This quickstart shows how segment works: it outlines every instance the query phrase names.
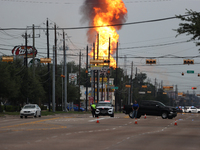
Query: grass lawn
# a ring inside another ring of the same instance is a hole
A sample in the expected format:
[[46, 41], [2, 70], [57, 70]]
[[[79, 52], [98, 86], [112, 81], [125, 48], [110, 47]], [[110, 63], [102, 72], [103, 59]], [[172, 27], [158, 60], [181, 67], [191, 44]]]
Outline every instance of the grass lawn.
[[[42, 114], [40, 115], [45, 116], [49, 115], [62, 114], [66, 114], [64, 113], [68, 114], [66, 113], [75, 114], [85, 114], [92, 113], [89, 111], [85, 112], [81, 112], [80, 110], [80, 112], [76, 111], [68, 111], [70, 112], [58, 111], [54, 112], [50, 111], [51, 112], [47, 111], [42, 111]], [[20, 115], [20, 112], [0, 112], [0, 117], [2, 117], [6, 115]]]

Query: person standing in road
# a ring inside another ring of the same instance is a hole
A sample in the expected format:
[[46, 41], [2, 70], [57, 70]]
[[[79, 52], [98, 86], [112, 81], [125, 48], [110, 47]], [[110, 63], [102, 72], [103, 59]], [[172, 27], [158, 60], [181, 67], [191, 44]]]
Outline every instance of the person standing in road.
[[138, 105], [136, 99], [135, 102], [132, 106], [133, 114], [132, 115], [132, 119], [135, 118], [136, 119], [137, 118], [137, 114], [139, 107], [139, 103]]
[[94, 101], [91, 106], [91, 108], [92, 116], [95, 117], [96, 105], [95, 103], [94, 105]]

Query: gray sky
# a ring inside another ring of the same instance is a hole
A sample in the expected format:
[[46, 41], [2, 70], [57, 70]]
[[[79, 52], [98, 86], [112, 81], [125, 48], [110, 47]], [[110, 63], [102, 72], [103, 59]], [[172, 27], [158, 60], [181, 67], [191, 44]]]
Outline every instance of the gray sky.
[[[173, 19], [164, 21], [130, 25], [123, 26], [119, 33], [119, 56], [122, 57], [127, 56], [126, 67], [130, 76], [131, 63], [133, 60], [134, 66], [134, 74], [136, 66], [138, 68], [138, 72], [145, 72], [153, 84], [156, 78], [159, 83], [163, 80], [163, 85], [178, 85], [179, 92], [185, 91], [189, 90], [192, 94], [191, 86], [197, 87], [196, 93], [200, 94], [200, 76], [198, 79], [197, 75], [200, 71], [200, 64], [190, 65], [180, 65], [184, 62], [182, 58], [166, 58], [167, 55], [168, 57], [176, 56], [192, 58], [199, 55], [198, 49], [193, 42], [151, 47], [143, 47], [145, 46], [158, 45], [176, 42], [185, 41], [191, 37], [184, 35], [182, 35], [175, 38], [177, 33], [173, 30], [179, 27], [180, 19]], [[88, 26], [88, 24], [81, 24], [80, 22], [81, 18], [80, 7], [83, 4], [84, 0], [34, 0], [0, 0], [0, 28], [7, 28], [11, 27], [18, 28], [24, 28], [32, 26], [32, 24], [45, 28], [46, 19], [49, 18], [50, 28], [52, 28], [55, 22], [60, 27], [66, 28], [75, 27]], [[187, 8], [199, 12], [200, 0], [123, 0], [128, 10], [127, 19], [127, 23], [172, 17], [179, 14], [184, 15]], [[0, 54], [11, 55], [11, 51], [14, 46], [24, 44], [24, 40], [21, 35], [25, 33], [25, 31], [8, 30], [10, 31], [0, 31]], [[85, 55], [85, 48], [87, 45], [87, 29], [82, 29], [80, 30], [64, 30], [71, 39], [66, 41], [69, 47], [68, 54], [73, 54], [77, 55], [80, 50]], [[38, 51], [37, 58], [46, 57], [46, 39], [45, 30], [36, 30], [36, 34], [40, 34], [40, 38], [36, 38], [36, 47]], [[157, 58], [157, 65], [149, 66], [145, 65], [145, 58], [132, 58], [137, 56], [150, 58], [153, 57], [159, 57], [164, 56], [165, 58]], [[50, 43], [51, 53], [54, 42], [54, 31], [50, 30]], [[58, 31], [58, 45], [62, 47], [61, 35], [62, 31]], [[124, 68], [124, 57], [119, 60], [119, 66]], [[78, 57], [68, 57], [68, 61], [77, 60]], [[187, 70], [194, 70], [195, 74], [186, 74]], [[194, 58], [194, 63], [200, 63], [200, 58]], [[29, 39], [27, 44], [32, 45], [32, 39]], [[82, 60], [82, 66], [85, 66], [85, 57]], [[62, 59], [62, 54], [57, 58], [60, 62]], [[31, 30], [28, 30], [28, 34], [31, 34]], [[181, 76], [182, 72], [184, 72], [185, 76]], [[63, 53], [61, 50], [59, 54]]]

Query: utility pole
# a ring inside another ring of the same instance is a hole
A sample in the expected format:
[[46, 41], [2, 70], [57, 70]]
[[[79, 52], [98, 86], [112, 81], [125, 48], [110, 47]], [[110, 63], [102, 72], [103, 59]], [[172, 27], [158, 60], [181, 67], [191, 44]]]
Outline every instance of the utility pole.
[[133, 98], [132, 94], [133, 88], [133, 62], [132, 60], [131, 67], [131, 87], [130, 90], [131, 90], [130, 94], [131, 92], [130, 97], [130, 102], [133, 103]]
[[66, 57], [65, 42], [65, 33], [63, 29], [63, 44], [64, 58], [64, 77], [65, 75], [64, 82], [64, 108], [65, 106], [64, 110], [67, 111], [67, 70]]
[[86, 110], [87, 112], [88, 100], [88, 45], [86, 48]]
[[[94, 93], [93, 96], [94, 94], [94, 100], [93, 98], [95, 104], [95, 70], [93, 70], [93, 87], [94, 85], [93, 89]], [[93, 60], [95, 60], [95, 43], [93, 43]]]
[[33, 23], [32, 27], [33, 33], [33, 61], [32, 65], [33, 69], [33, 77], [35, 77], [35, 28]]
[[[97, 70], [97, 104], [99, 101], [99, 70]], [[99, 53], [99, 34], [97, 34], [97, 59], [98, 61]]]
[[[57, 81], [57, 39], [56, 28], [56, 24], [54, 24], [54, 33], [55, 37], [54, 42], [55, 47], [54, 45], [55, 53], [55, 81]], [[56, 109], [58, 109], [58, 102], [59, 104], [58, 100], [58, 97], [56, 94]]]
[[28, 60], [27, 55], [27, 30], [25, 33], [25, 48], [26, 52], [25, 63], [27, 69]]
[[[109, 75], [110, 73], [109, 72], [111, 71], [107, 71], [107, 100], [109, 100], [109, 89], [110, 91], [109, 84]], [[110, 38], [109, 36], [109, 43], [108, 52], [109, 50], [108, 56], [108, 60], [110, 61], [110, 41], [111, 43]], [[108, 64], [108, 66], [110, 66], [110, 62]]]
[[[118, 74], [118, 43], [117, 41], [116, 52], [116, 78], [115, 85], [117, 88], [118, 82], [117, 83]], [[118, 91], [116, 88], [115, 95], [115, 112], [117, 112], [117, 108], [118, 98]], [[120, 107], [120, 109], [121, 109], [121, 108]]]
[[78, 107], [78, 111], [80, 111], [80, 84], [81, 74], [80, 76], [81, 71], [80, 73], [81, 67], [81, 52], [80, 50], [79, 59], [79, 90], [78, 97], [79, 95]]
[[[50, 84], [51, 86], [50, 79], [50, 65], [48, 62], [48, 77], [49, 81], [48, 92], [48, 99], [49, 111], [51, 111], [51, 104], [50, 91]], [[49, 28], [48, 17], [46, 22], [47, 36], [47, 58], [49, 58]]]
[[156, 77], [155, 80], [155, 97], [157, 97], [157, 86]]
[[53, 78], [52, 82], [53, 80], [52, 87], [52, 92], [53, 90], [52, 95], [52, 101], [53, 99], [52, 104], [53, 109], [52, 107], [53, 112], [55, 112], [55, 46], [53, 46]]

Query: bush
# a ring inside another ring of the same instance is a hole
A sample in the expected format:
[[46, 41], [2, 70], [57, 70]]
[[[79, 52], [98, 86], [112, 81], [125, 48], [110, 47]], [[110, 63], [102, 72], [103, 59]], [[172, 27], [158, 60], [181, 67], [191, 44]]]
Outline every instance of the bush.
[[47, 106], [41, 106], [41, 108], [40, 106], [41, 110], [47, 110]]
[[4, 105], [4, 110], [7, 112], [13, 112], [20, 111], [22, 109], [18, 106], [6, 105]]
[[3, 112], [3, 106], [0, 106], [1, 108], [0, 107], [0, 112]]
[[56, 109], [56, 111], [62, 111], [62, 106], [58, 106]]

